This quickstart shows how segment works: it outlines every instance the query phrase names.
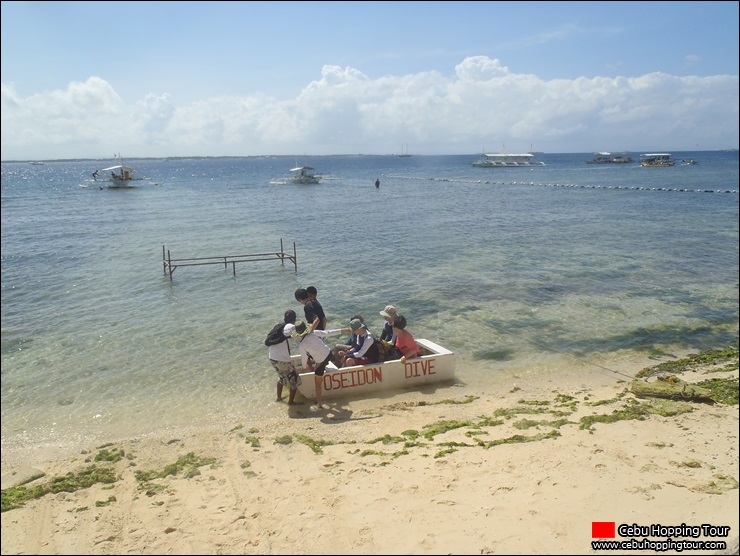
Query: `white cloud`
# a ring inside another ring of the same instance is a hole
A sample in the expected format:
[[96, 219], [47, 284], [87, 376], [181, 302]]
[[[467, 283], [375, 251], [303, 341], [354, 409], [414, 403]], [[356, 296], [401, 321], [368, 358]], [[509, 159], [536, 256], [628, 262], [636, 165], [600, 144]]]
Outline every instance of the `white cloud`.
[[287, 154], [391, 153], [409, 142], [417, 154], [448, 154], [480, 152], [481, 148], [519, 150], [535, 149], [550, 152], [590, 152], [596, 150], [690, 149], [738, 147], [738, 76], [680, 77], [655, 72], [635, 78], [588, 78], [543, 80], [534, 75], [512, 73], [499, 59], [473, 55], [458, 63], [452, 76], [429, 72], [371, 79], [355, 68], [324, 65], [319, 79], [308, 83], [295, 99], [280, 101], [263, 95], [218, 97], [178, 106], [176, 92], [152, 93], [128, 107], [108, 82], [95, 76], [59, 90], [21, 97], [12, 84], [2, 84], [2, 159], [69, 158], [103, 157], [119, 151], [129, 156], [197, 156]]

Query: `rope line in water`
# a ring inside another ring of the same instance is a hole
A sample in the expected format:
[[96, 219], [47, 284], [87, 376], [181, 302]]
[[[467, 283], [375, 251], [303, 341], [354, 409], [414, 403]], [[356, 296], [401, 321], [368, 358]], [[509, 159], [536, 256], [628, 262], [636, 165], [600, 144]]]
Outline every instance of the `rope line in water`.
[[449, 178], [428, 178], [412, 176], [394, 175], [384, 175], [388, 178], [427, 181], [433, 181], [457, 183], [478, 184], [503, 185], [526, 185], [544, 187], [552, 187], [575, 188], [598, 189], [630, 190], [651, 191], [676, 192], [711, 193], [733, 193], [737, 194], [737, 190], [694, 189], [680, 188], [649, 187], [635, 186], [589, 185], [551, 183], [541, 183], [517, 181], [507, 182], [500, 182], [485, 180], [476, 180]]

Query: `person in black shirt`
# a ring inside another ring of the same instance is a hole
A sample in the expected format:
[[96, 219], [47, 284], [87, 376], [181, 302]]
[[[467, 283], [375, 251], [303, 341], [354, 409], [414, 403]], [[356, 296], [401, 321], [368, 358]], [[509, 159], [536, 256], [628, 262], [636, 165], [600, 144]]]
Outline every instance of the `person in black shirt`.
[[306, 322], [313, 322], [315, 317], [319, 317], [319, 323], [316, 329], [325, 330], [327, 320], [323, 308], [319, 302], [314, 299], [312, 300], [307, 289], [300, 288], [295, 291], [295, 299], [304, 306], [304, 313]]
[[317, 299], [317, 288], [314, 286], [308, 286], [306, 290], [309, 296], [309, 300], [312, 302], [315, 312], [320, 316], [321, 320], [321, 329], [325, 330], [326, 328], [327, 320], [322, 306]]

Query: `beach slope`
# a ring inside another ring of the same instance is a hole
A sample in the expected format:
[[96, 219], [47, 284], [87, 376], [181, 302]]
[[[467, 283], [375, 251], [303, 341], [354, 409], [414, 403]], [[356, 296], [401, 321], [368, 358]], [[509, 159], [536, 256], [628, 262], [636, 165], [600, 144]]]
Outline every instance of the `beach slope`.
[[[3, 452], [2, 554], [592, 554], [593, 522], [663, 527], [710, 525], [725, 536], [672, 539], [726, 542], [725, 549], [683, 550], [691, 554], [738, 554], [738, 405], [634, 396], [629, 381], [605, 377], [587, 384], [508, 380], [497, 392], [479, 392], [461, 384], [434, 391], [434, 395], [408, 395], [361, 403], [330, 400], [323, 411], [307, 404], [285, 407], [286, 419], [271, 423], [235, 422], [228, 426], [118, 441], [104, 446], [89, 446], [70, 456], [32, 460]], [[689, 384], [720, 377], [737, 379], [737, 361], [733, 366], [709, 366], [681, 375]], [[50, 491], [6, 511], [14, 485]], [[82, 485], [89, 476], [103, 481]], [[656, 554], [655, 548], [630, 552]], [[617, 532], [614, 540], [630, 540]], [[647, 537], [656, 543], [667, 538]]]

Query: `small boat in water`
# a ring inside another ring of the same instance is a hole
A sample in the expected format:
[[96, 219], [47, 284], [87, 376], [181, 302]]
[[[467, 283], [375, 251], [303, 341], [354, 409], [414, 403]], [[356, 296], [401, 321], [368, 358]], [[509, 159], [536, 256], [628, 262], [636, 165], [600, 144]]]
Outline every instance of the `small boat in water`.
[[290, 169], [291, 176], [272, 179], [269, 183], [273, 185], [297, 184], [301, 185], [306, 184], [318, 184], [323, 178], [323, 176], [315, 174], [315, 168], [308, 166], [298, 166]]
[[617, 163], [615, 164], [624, 163], [632, 163], [633, 161], [632, 157], [627, 153], [596, 152], [593, 159], [585, 161], [588, 164], [604, 164]]
[[291, 179], [293, 183], [300, 184], [318, 184], [322, 177], [315, 174], [315, 168], [307, 166], [303, 166], [301, 167], [296, 167], [291, 169], [290, 172], [294, 174]]
[[670, 153], [651, 153], [640, 155], [640, 165], [644, 167], [652, 167], [675, 166], [676, 162], [675, 161]]
[[118, 164], [97, 170], [92, 173], [92, 178], [80, 186], [87, 187], [92, 183], [100, 187], [117, 188], [122, 188], [131, 187], [131, 181], [142, 181], [143, 179], [135, 175], [137, 169], [131, 166], [124, 165], [121, 156], [117, 155]]
[[[400, 359], [365, 365], [337, 368], [333, 363], [329, 364], [323, 377], [322, 397], [326, 399], [361, 396], [378, 392], [386, 392], [394, 390], [412, 388], [437, 383], [453, 381], [455, 377], [455, 368], [454, 353], [426, 339], [416, 339], [420, 356], [402, 363]], [[292, 359], [302, 381], [297, 390], [307, 399], [316, 400], [314, 372], [301, 372], [301, 355], [293, 355]]]
[[[103, 182], [108, 182], [110, 188], [123, 187], [129, 187], [131, 181], [141, 179], [133, 176], [136, 171], [136, 168], [130, 166], [120, 165], [116, 165], [110, 167], [104, 168], [94, 175], [94, 181]], [[111, 175], [107, 175], [109, 171]], [[102, 171], [102, 177], [100, 174]]]
[[488, 168], [511, 167], [522, 167], [545, 166], [544, 162], [535, 160], [535, 155], [529, 153], [523, 154], [504, 154], [494, 153], [492, 154], [484, 154], [483, 158], [473, 163], [472, 167]]

